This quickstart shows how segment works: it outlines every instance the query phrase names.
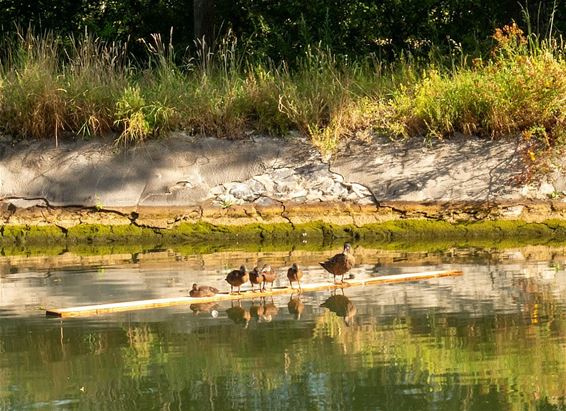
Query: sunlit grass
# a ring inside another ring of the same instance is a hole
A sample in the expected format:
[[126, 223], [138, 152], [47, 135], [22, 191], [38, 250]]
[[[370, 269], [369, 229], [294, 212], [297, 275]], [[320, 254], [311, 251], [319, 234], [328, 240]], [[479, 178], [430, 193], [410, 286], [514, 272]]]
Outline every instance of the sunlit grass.
[[230, 33], [213, 48], [201, 43], [192, 55], [181, 57], [157, 35], [144, 42], [147, 52], [146, 64], [141, 65], [129, 57], [126, 45], [105, 43], [86, 34], [78, 37], [57, 38], [50, 34], [36, 35], [30, 33], [5, 40], [4, 53], [0, 66], [0, 126], [8, 133], [26, 138], [58, 138], [64, 133], [92, 138], [112, 132], [118, 143], [129, 144], [161, 136], [172, 130], [234, 139], [255, 132], [284, 136], [293, 130], [306, 137], [325, 154], [331, 154], [349, 138], [369, 138], [377, 133], [393, 137], [445, 138], [456, 132], [493, 138], [521, 135], [543, 148], [563, 143], [565, 127], [566, 67], [562, 45], [554, 40], [527, 36], [514, 24], [497, 31], [494, 36], [495, 46], [489, 58], [470, 60], [464, 55], [450, 57], [448, 64], [440, 58], [417, 62], [408, 55], [393, 63], [385, 63], [374, 58], [353, 61], [323, 48], [309, 47], [293, 65], [253, 59]]

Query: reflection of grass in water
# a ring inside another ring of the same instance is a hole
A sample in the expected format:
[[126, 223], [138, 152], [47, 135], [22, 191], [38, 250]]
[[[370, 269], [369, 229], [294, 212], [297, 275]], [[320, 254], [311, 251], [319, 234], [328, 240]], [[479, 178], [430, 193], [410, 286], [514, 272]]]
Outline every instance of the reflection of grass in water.
[[113, 226], [81, 225], [68, 230], [68, 236], [59, 238], [55, 227], [25, 227], [5, 226], [0, 242], [4, 244], [1, 250], [4, 255], [57, 255], [67, 251], [80, 255], [132, 254], [169, 249], [183, 255], [211, 253], [225, 251], [260, 252], [297, 250], [318, 251], [339, 248], [344, 241], [349, 241], [361, 247], [389, 250], [420, 251], [441, 251], [456, 247], [471, 247], [501, 249], [533, 245], [547, 245], [557, 247], [566, 245], [566, 221], [550, 220], [543, 223], [527, 223], [519, 221], [486, 221], [473, 223], [451, 224], [447, 222], [424, 220], [399, 220], [376, 224], [371, 224], [361, 227], [332, 225], [316, 221], [292, 227], [288, 224], [233, 226], [214, 226], [205, 223], [183, 224], [171, 230], [153, 230], [131, 226]]
[[[237, 243], [230, 241], [166, 244], [161, 243], [131, 244], [97, 244], [43, 245], [33, 244], [4, 246], [0, 250], [0, 254], [6, 256], [55, 256], [67, 253], [82, 256], [128, 254], [147, 254], [169, 250], [181, 255], [208, 254], [231, 251], [238, 252], [277, 252], [293, 250], [310, 251], [322, 251], [340, 248], [345, 239], [335, 239], [328, 241], [317, 239], [304, 242], [284, 240], [278, 241], [246, 241]], [[545, 246], [557, 248], [566, 247], [566, 239], [516, 237], [510, 238], [506, 237], [501, 239], [487, 238], [461, 239], [426, 239], [422, 238], [397, 240], [381, 240], [363, 239], [354, 241], [354, 245], [369, 249], [415, 252], [441, 252], [457, 248], [473, 248], [499, 250], [529, 246]]]

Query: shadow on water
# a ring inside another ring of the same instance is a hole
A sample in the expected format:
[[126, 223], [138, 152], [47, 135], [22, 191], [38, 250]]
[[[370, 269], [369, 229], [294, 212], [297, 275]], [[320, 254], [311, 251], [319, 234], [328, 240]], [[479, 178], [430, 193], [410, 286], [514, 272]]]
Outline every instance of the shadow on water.
[[287, 285], [286, 269], [295, 261], [304, 269], [304, 283], [331, 279], [317, 263], [341, 250], [338, 242], [334, 247], [311, 250], [298, 247], [281, 250], [224, 251], [205, 254], [184, 254], [171, 249], [138, 254], [134, 262], [129, 254], [83, 255], [68, 253], [58, 257], [0, 258], [0, 409], [287, 409], [498, 410], [563, 409], [566, 388], [562, 382], [566, 379], [566, 248], [531, 245], [506, 249], [465, 247], [419, 250], [371, 248], [358, 243], [354, 245], [357, 263], [352, 272], [358, 278], [435, 269], [460, 269], [464, 276], [348, 289], [176, 307], [66, 320], [44, 318], [39, 306], [114, 301], [143, 298], [186, 295], [193, 282], [226, 288], [225, 273], [243, 263], [250, 265], [271, 264], [280, 273], [275, 285]]

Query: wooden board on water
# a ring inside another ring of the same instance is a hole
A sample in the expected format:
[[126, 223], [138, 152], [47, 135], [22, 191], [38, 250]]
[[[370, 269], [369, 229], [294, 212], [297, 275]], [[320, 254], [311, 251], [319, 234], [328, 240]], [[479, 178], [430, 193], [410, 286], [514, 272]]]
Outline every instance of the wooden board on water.
[[[293, 289], [289, 287], [277, 287], [272, 290], [261, 292], [243, 291], [241, 295], [224, 292], [211, 297], [198, 298], [188, 297], [177, 297], [123, 302], [46, 310], [46, 316], [69, 317], [90, 316], [118, 312], [171, 306], [245, 299], [250, 299], [276, 295], [298, 293], [297, 288]], [[463, 275], [462, 271], [429, 271], [425, 272], [387, 275], [365, 279], [351, 279], [342, 284], [336, 284], [329, 282], [302, 284], [302, 293], [343, 288], [399, 282], [415, 281], [434, 278]]]

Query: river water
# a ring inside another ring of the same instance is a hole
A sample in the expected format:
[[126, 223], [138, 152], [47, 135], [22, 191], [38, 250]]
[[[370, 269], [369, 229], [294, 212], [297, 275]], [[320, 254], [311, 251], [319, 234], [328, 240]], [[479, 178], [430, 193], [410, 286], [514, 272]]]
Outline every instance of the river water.
[[566, 249], [540, 246], [498, 250], [458, 248], [432, 252], [356, 248], [358, 263], [352, 272], [358, 278], [398, 273], [445, 269], [463, 270], [463, 276], [393, 284], [350, 288], [341, 293], [320, 292], [194, 307], [183, 306], [71, 319], [46, 318], [43, 309], [183, 295], [194, 281], [227, 289], [223, 279], [227, 271], [244, 263], [250, 266], [269, 262], [281, 270], [295, 261], [304, 267], [306, 283], [326, 278], [317, 262], [337, 252], [340, 247], [323, 250], [229, 251], [196, 255], [167, 250], [135, 254], [27, 256], [0, 257], [0, 409], [97, 409], [101, 410], [274, 409], [469, 410], [565, 410], [566, 376]]

